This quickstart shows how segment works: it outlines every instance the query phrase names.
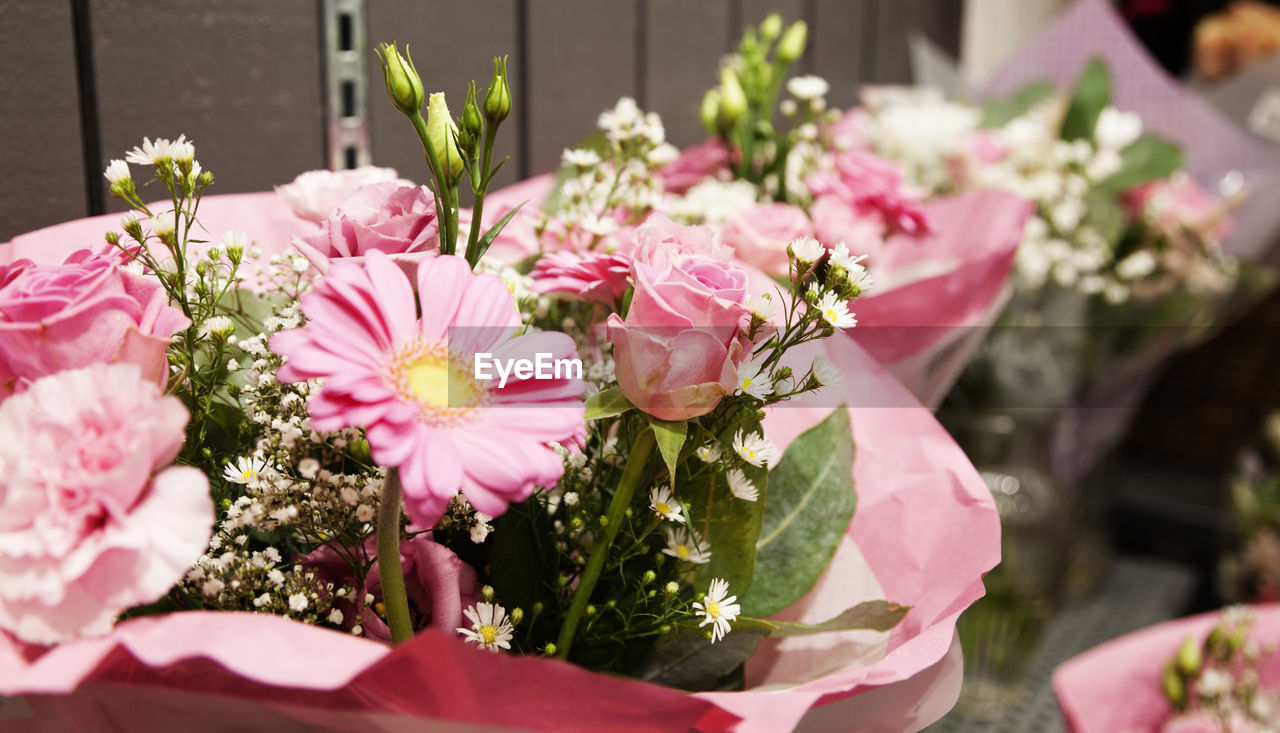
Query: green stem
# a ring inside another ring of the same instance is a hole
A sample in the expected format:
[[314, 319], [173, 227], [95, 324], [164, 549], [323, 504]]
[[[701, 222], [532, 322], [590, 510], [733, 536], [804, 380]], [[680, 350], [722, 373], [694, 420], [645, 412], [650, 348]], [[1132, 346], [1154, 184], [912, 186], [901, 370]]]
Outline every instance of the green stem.
[[617, 489], [610, 502], [604, 534], [592, 549], [587, 563], [574, 594], [573, 599], [558, 636], [556, 655], [563, 660], [567, 658], [580, 621], [607, 560], [610, 548], [616, 537], [635, 492], [639, 486], [655, 442], [653, 431], [646, 426], [633, 446]]
[[386, 618], [393, 644], [399, 644], [413, 637], [413, 632], [400, 557], [400, 525], [402, 493], [398, 469], [393, 467], [388, 470], [378, 511], [376, 533], [378, 567]]

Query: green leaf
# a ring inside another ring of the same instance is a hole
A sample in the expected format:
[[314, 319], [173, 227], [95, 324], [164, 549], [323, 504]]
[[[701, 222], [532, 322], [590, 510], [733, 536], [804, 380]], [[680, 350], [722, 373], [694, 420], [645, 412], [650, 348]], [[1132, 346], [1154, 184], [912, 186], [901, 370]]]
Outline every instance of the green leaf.
[[849, 526], [856, 504], [851, 468], [854, 456], [853, 435], [847, 411], [842, 405], [821, 422], [795, 439], [788, 447], [777, 467], [770, 473], [768, 498], [756, 547], [754, 581], [748, 590], [740, 595], [744, 615], [760, 617], [769, 616], [796, 601], [811, 589], [825, 569]]
[[547, 580], [556, 577], [555, 562], [543, 554], [555, 533], [550, 526], [550, 519], [531, 500], [514, 506], [492, 521], [494, 529], [488, 541], [491, 582], [497, 596], [508, 608], [521, 607], [527, 612], [535, 602], [542, 602], [547, 609], [558, 608], [555, 595], [547, 586]]
[[836, 631], [863, 629], [886, 631], [894, 628], [912, 608], [884, 600], [873, 600], [863, 602], [844, 611], [828, 621], [818, 624], [805, 624], [740, 616], [732, 625], [731, 637], [735, 634], [757, 634], [767, 637], [778, 637], [815, 634]]
[[597, 420], [617, 416], [634, 408], [619, 388], [615, 387], [600, 391], [588, 398], [585, 404], [586, 408], [585, 415], [585, 420]]
[[[691, 582], [701, 590], [707, 590], [712, 579], [721, 578], [728, 582], [731, 593], [741, 595], [751, 586], [755, 572], [756, 543], [760, 535], [770, 473], [765, 469], [747, 465], [740, 470], [757, 486], [759, 499], [753, 502], [733, 497], [723, 473], [690, 485], [678, 486], [680, 495], [688, 500], [690, 505], [690, 523], [711, 550], [710, 562], [696, 566]], [[729, 446], [737, 427], [732, 427], [719, 437], [722, 446]], [[754, 420], [741, 427], [745, 432], [758, 431], [758, 424]]]
[[1111, 82], [1108, 70], [1104, 62], [1096, 57], [1089, 62], [1081, 76], [1064, 118], [1060, 134], [1061, 139], [1066, 140], [1088, 139], [1093, 137], [1099, 116], [1110, 100], [1111, 90]]
[[1128, 215], [1113, 194], [1097, 189], [1092, 189], [1084, 195], [1085, 211], [1082, 226], [1090, 228], [1097, 232], [1114, 250], [1128, 231]]
[[984, 107], [980, 126], [984, 128], [994, 128], [1001, 127], [1014, 119], [1023, 115], [1052, 95], [1056, 88], [1049, 81], [1037, 81], [1022, 87], [1011, 98], [989, 101]]
[[649, 421], [655, 435], [657, 446], [670, 475], [673, 484], [680, 453], [686, 438], [687, 426], [687, 421], [662, 421], [650, 416]]
[[704, 691], [721, 689], [726, 678], [753, 655], [763, 635], [759, 634], [730, 634], [714, 644], [707, 639], [703, 630], [693, 629], [680, 629], [657, 639], [644, 662], [631, 673], [633, 677], [690, 691]]
[[477, 261], [482, 257], [498, 235], [528, 201], [526, 200], [514, 208], [505, 215], [492, 227], [485, 233], [480, 238], [477, 242]]
[[1154, 136], [1142, 136], [1120, 151], [1121, 163], [1120, 169], [1096, 185], [1099, 189], [1115, 193], [1121, 193], [1147, 182], [1167, 177], [1181, 169], [1185, 161], [1182, 150], [1175, 144]]

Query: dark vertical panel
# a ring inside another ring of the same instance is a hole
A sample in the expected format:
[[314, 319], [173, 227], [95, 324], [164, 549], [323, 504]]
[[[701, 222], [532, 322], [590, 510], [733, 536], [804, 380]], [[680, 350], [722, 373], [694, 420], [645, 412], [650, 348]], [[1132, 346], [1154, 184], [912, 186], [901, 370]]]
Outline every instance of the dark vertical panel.
[[[324, 167], [322, 85], [317, 6], [311, 2], [274, 3], [250, 0], [91, 0], [93, 47], [101, 128], [102, 157], [116, 159], [146, 136], [173, 138], [182, 133], [195, 142], [198, 160], [217, 177], [211, 193], [259, 191], [287, 181], [304, 170]], [[121, 209], [119, 200], [109, 199], [108, 208]]]
[[816, 17], [810, 33], [815, 72], [826, 79], [832, 87], [827, 100], [832, 107], [846, 109], [856, 102], [859, 85], [865, 80], [868, 73], [863, 61], [865, 48], [862, 41], [867, 35], [871, 2], [851, 2], [847, 0], [816, 0], [814, 12]]
[[963, 4], [954, 0], [896, 0], [891, 3], [875, 3], [876, 40], [875, 67], [869, 80], [877, 83], [904, 84], [912, 81], [907, 40], [912, 31], [920, 31], [946, 51], [958, 56]]
[[704, 0], [692, 3], [685, 0], [647, 0], [647, 48], [644, 73], [647, 80], [647, 108], [662, 115], [669, 143], [682, 147], [698, 142], [704, 137], [698, 118], [698, 110], [703, 94], [717, 83], [716, 72], [725, 47], [713, 41], [723, 37], [729, 22], [729, 0]]
[[[366, 0], [369, 48], [376, 48], [380, 43], [397, 41], [402, 49], [408, 44], [427, 93], [445, 91], [451, 114], [456, 118], [461, 115], [468, 81], [475, 80], [480, 103], [492, 77], [494, 56], [509, 55], [508, 68], [512, 77], [517, 77], [519, 64], [516, 0], [471, 0], [467, 2], [424, 2], [420, 0]], [[406, 178], [424, 183], [430, 177], [420, 143], [406, 117], [393, 107], [386, 95], [381, 69], [376, 58], [370, 57], [370, 121], [374, 164], [394, 167]], [[496, 157], [511, 156], [493, 185], [500, 186], [517, 180], [520, 150], [519, 118], [514, 112], [501, 126]], [[509, 82], [514, 99], [520, 92], [514, 80]], [[470, 191], [465, 179], [461, 189]]]
[[0, 45], [0, 68], [7, 70], [0, 77], [0, 141], [0, 219], [0, 241], [6, 241], [19, 233], [87, 215], [85, 168], [83, 159], [71, 3], [63, 2], [0, 2], [0, 13], [4, 26], [4, 41]]
[[593, 130], [598, 113], [624, 96], [634, 95], [636, 52], [636, 0], [528, 0], [528, 33], [529, 173], [538, 174], [555, 169], [563, 148], [570, 147]]

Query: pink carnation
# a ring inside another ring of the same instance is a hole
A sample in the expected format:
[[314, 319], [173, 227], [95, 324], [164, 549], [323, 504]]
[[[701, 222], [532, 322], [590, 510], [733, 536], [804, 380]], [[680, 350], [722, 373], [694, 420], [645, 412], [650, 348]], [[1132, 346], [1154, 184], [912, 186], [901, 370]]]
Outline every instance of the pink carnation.
[[398, 182], [385, 182], [366, 185], [341, 203], [323, 223], [321, 231], [311, 235], [293, 238], [293, 244], [322, 275], [328, 272], [331, 260], [352, 259], [359, 263], [373, 249], [389, 255], [408, 272], [412, 272], [419, 262], [439, 252], [439, 232], [434, 199], [429, 190], [422, 186], [404, 185]]
[[[421, 534], [401, 541], [401, 560], [407, 594], [418, 612], [429, 616], [431, 627], [450, 633], [463, 622], [463, 608], [478, 601], [480, 597], [480, 587], [474, 569], [460, 559], [449, 549]], [[372, 595], [376, 602], [381, 599], [381, 578], [376, 560], [368, 570], [362, 587], [357, 589], [358, 598], [335, 604], [343, 614], [343, 625], [349, 629], [358, 623], [366, 637], [390, 643], [391, 636], [385, 621], [364, 603], [365, 594]], [[351, 570], [347, 561], [326, 545], [314, 551], [303, 559], [304, 563], [317, 568], [324, 579], [338, 584], [351, 582]], [[366, 550], [369, 557], [376, 556], [375, 539], [370, 537]]]
[[621, 253], [588, 252], [583, 254], [568, 252], [551, 252], [540, 258], [530, 274], [534, 281], [531, 290], [538, 294], [557, 293], [568, 293], [582, 300], [612, 306], [629, 288], [631, 257]]
[[739, 212], [726, 222], [723, 231], [723, 240], [735, 248], [739, 259], [770, 274], [786, 274], [789, 262], [787, 248], [790, 242], [802, 236], [813, 236], [814, 230], [809, 218], [802, 209], [783, 203], [756, 204]]
[[881, 220], [887, 236], [898, 232], [914, 235], [922, 235], [931, 232], [931, 227], [922, 205], [923, 195], [904, 184], [901, 169], [895, 164], [867, 152], [848, 150], [833, 155], [824, 170], [811, 176], [806, 182], [813, 197], [835, 196], [860, 212], [874, 212]]
[[307, 326], [274, 335], [270, 348], [288, 358], [277, 377], [286, 383], [318, 378], [326, 380], [308, 403], [314, 429], [327, 432], [349, 426], [364, 427], [374, 457], [382, 465], [399, 467], [409, 517], [424, 528], [435, 525], [455, 495], [461, 491], [478, 511], [497, 517], [509, 503], [525, 499], [536, 486], [553, 487], [563, 471], [562, 461], [548, 443], [578, 441], [584, 432], [583, 382], [564, 373], [544, 380], [526, 372], [513, 372], [506, 383], [475, 377], [476, 354], [488, 353], [494, 361], [577, 358], [574, 341], [564, 333], [544, 332], [516, 336], [522, 322], [508, 287], [494, 274], [474, 274], [463, 257], [441, 256], [423, 261], [417, 271], [417, 298], [407, 277], [380, 251], [372, 250], [362, 265], [338, 260], [301, 303]]
[[317, 223], [323, 223], [343, 201], [365, 185], [386, 182], [397, 182], [403, 185], [414, 185], [410, 182], [400, 179], [395, 169], [370, 166], [363, 166], [355, 169], [337, 171], [323, 170], [307, 171], [296, 177], [291, 183], [275, 187], [275, 191], [299, 217]]
[[682, 420], [706, 414], [735, 389], [737, 368], [751, 352], [743, 330], [750, 322], [750, 311], [745, 305], [747, 277], [742, 270], [710, 257], [687, 254], [708, 249], [710, 232], [701, 227], [682, 227], [659, 217], [637, 229], [637, 239], [641, 242], [633, 268], [635, 289], [625, 322], [615, 313], [608, 318], [608, 340], [613, 344], [617, 378], [621, 391], [635, 406], [662, 420]]
[[675, 160], [660, 169], [659, 173], [666, 191], [682, 195], [695, 185], [709, 178], [717, 178], [728, 174], [728, 167], [731, 161], [731, 155], [729, 150], [721, 140], [713, 138], [685, 149]]
[[1230, 236], [1235, 226], [1227, 212], [1229, 208], [1222, 199], [1216, 197], [1206, 190], [1192, 176], [1180, 174], [1169, 178], [1156, 180], [1133, 189], [1125, 194], [1124, 200], [1132, 217], [1161, 223], [1165, 225], [1174, 224], [1188, 229], [1200, 231], [1220, 242]]
[[168, 365], [165, 353], [173, 334], [191, 325], [179, 309], [170, 306], [167, 295], [156, 279], [122, 270], [117, 254], [95, 254], [86, 249], [71, 254], [62, 265], [41, 265], [24, 259], [0, 268], [0, 398], [47, 374], [97, 363], [126, 362], [139, 366], [145, 377], [162, 385], [167, 381]]
[[192, 467], [170, 467], [183, 442], [188, 412], [177, 398], [167, 397], [133, 365], [98, 365], [66, 371], [34, 381], [28, 390], [0, 404], [0, 626], [28, 642], [47, 644], [107, 632], [121, 611], [162, 597], [206, 550], [214, 517], [206, 476]]

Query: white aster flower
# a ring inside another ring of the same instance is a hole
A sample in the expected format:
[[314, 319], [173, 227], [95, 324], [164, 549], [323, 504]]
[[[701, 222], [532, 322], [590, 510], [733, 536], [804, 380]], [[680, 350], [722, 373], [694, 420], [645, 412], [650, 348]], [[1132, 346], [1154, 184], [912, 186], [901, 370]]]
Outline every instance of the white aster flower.
[[118, 159], [112, 159], [103, 174], [110, 184], [114, 186], [117, 183], [131, 179], [131, 174], [126, 162]]
[[811, 366], [811, 371], [813, 375], [818, 381], [821, 386], [838, 386], [842, 380], [842, 374], [838, 368], [828, 359], [823, 355], [819, 354], [814, 357]]
[[829, 90], [829, 83], [824, 79], [814, 75], [792, 77], [787, 83], [787, 89], [794, 97], [804, 100], [815, 100], [826, 96]]
[[675, 161], [679, 157], [680, 149], [669, 143], [663, 142], [650, 151], [646, 157], [646, 161], [651, 167], [658, 168], [669, 164]]
[[761, 295], [758, 299], [754, 298], [749, 299], [747, 305], [751, 310], [754, 315], [765, 321], [770, 320], [776, 312], [776, 304], [770, 294], [766, 293]]
[[562, 164], [566, 166], [580, 168], [588, 168], [598, 165], [602, 160], [596, 151], [588, 149], [565, 149], [562, 155]]
[[871, 280], [865, 267], [860, 263], [868, 257], [864, 254], [856, 257], [852, 256], [845, 242], [842, 240], [834, 249], [831, 254], [830, 261], [831, 265], [841, 268], [845, 271], [850, 282], [864, 290], [871, 286]]
[[720, 447], [718, 443], [712, 443], [712, 444], [699, 447], [695, 451], [695, 455], [705, 463], [712, 463], [719, 459], [721, 452]]
[[763, 400], [774, 392], [770, 376], [759, 363], [751, 361], [744, 361], [739, 367], [737, 373], [738, 384], [734, 394], [747, 394], [758, 399]]
[[257, 480], [269, 467], [269, 461], [255, 459], [251, 456], [241, 456], [233, 463], [229, 463], [224, 467], [223, 478], [230, 482], [240, 484], [248, 484]]
[[300, 613], [306, 610], [308, 606], [308, 600], [304, 594], [291, 594], [288, 599], [288, 605], [290, 609], [296, 613]]
[[840, 299], [837, 293], [829, 291], [822, 296], [817, 305], [818, 310], [823, 320], [837, 330], [856, 326], [857, 321], [853, 314], [849, 312], [847, 302]]
[[703, 618], [700, 627], [712, 623], [712, 633], [711, 642], [714, 643], [729, 634], [731, 622], [735, 620], [740, 612], [740, 606], [736, 602], [736, 596], [726, 596], [728, 589], [727, 581], [718, 578], [712, 580], [709, 590], [701, 602], [695, 602], [693, 606]]
[[757, 467], [766, 466], [770, 467], [774, 466], [780, 457], [780, 453], [775, 445], [765, 437], [756, 433], [745, 433], [740, 429], [733, 438], [733, 447], [736, 454], [746, 462]]
[[732, 494], [737, 498], [747, 501], [754, 502], [758, 500], [758, 489], [745, 474], [744, 472], [736, 468], [730, 470], [727, 474], [727, 481]]
[[471, 624], [470, 628], [460, 627], [456, 629], [466, 641], [495, 652], [501, 649], [510, 649], [510, 642], [513, 638], [514, 628], [506, 613], [505, 608], [498, 604], [479, 602], [465, 609], [464, 614]]
[[650, 506], [659, 517], [678, 523], [683, 524], [685, 519], [681, 512], [680, 504], [675, 500], [669, 487], [663, 486], [652, 490], [650, 496], [651, 501]]
[[803, 236], [794, 240], [789, 244], [788, 248], [792, 255], [799, 261], [805, 263], [812, 263], [818, 261], [826, 252], [826, 248], [816, 240], [812, 238]]
[[172, 141], [162, 138], [157, 138], [154, 142], [144, 136], [144, 142], [140, 147], [136, 146], [126, 153], [126, 162], [142, 165], [155, 165], [167, 160], [176, 159], [191, 159], [194, 155], [194, 146], [185, 139], [185, 135], [180, 135], [176, 141]]
[[665, 528], [666, 546], [662, 549], [662, 553], [686, 562], [697, 564], [704, 564], [710, 561], [711, 554], [709, 550], [703, 550], [701, 540], [696, 533], [683, 527], [669, 527]]
[[213, 316], [203, 322], [199, 330], [199, 335], [201, 339], [207, 339], [214, 335], [226, 336], [234, 330], [234, 325], [230, 318], [225, 316]]

